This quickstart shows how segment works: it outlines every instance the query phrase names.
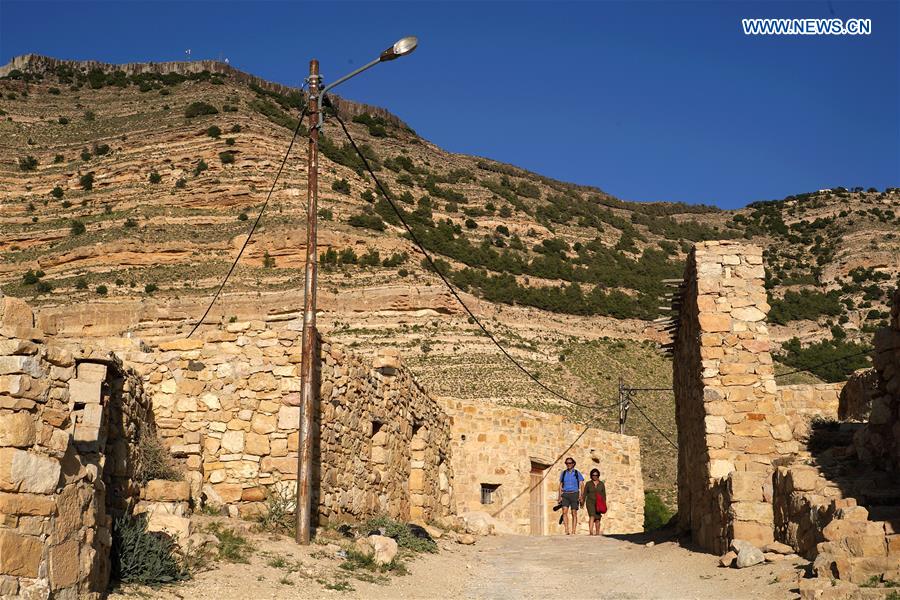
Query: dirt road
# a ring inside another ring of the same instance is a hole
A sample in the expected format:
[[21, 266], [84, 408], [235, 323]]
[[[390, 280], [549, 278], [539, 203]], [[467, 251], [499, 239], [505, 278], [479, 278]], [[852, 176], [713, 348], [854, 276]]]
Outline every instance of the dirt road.
[[299, 547], [283, 536], [254, 536], [255, 551], [248, 564], [219, 562], [210, 570], [197, 573], [191, 581], [155, 589], [143, 587], [119, 589], [111, 599], [151, 598], [206, 600], [226, 600], [356, 598], [371, 600], [428, 599], [454, 600], [581, 599], [737, 599], [760, 600], [797, 598], [795, 566], [788, 562], [757, 565], [743, 570], [717, 568], [716, 556], [691, 552], [670, 541], [652, 546], [612, 537], [566, 536], [537, 537], [503, 536], [480, 538], [473, 547], [442, 540], [439, 554], [426, 554], [408, 563], [409, 575], [372, 578], [341, 570], [335, 551], [322, 546]]

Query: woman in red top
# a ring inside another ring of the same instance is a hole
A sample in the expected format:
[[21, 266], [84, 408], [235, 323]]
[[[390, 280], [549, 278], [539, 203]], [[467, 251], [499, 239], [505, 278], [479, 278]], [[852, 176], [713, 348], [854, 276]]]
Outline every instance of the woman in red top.
[[590, 481], [586, 483], [583, 489], [583, 496], [582, 501], [588, 513], [589, 519], [589, 529], [590, 535], [601, 535], [601, 525], [602, 513], [597, 510], [597, 496], [600, 495], [603, 499], [605, 505], [606, 493], [604, 482], [600, 480], [600, 471], [595, 468], [590, 471]]

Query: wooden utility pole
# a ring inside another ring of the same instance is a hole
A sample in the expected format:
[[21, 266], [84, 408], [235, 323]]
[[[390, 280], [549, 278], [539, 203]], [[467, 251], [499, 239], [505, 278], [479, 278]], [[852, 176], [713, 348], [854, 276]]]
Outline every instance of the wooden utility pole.
[[320, 81], [318, 59], [310, 60], [308, 106], [309, 128], [307, 205], [307, 239], [305, 275], [304, 322], [302, 333], [302, 357], [301, 368], [302, 386], [300, 411], [296, 509], [296, 543], [309, 545], [311, 524], [311, 491], [314, 408], [318, 381], [315, 375], [318, 347], [318, 336], [316, 326], [317, 251], [317, 179], [318, 157], [318, 98]]

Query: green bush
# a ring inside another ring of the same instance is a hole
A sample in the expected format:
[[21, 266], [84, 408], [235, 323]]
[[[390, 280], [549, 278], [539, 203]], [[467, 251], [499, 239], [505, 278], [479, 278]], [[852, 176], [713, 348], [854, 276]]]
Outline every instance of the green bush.
[[351, 193], [351, 189], [348, 181], [342, 178], [333, 182], [331, 188], [332, 190], [345, 195], [349, 195]]
[[116, 519], [113, 524], [111, 557], [113, 578], [121, 582], [151, 585], [183, 580], [189, 578], [189, 573], [178, 557], [177, 546], [169, 536], [163, 533], [147, 531], [147, 515], [143, 514], [136, 516], [125, 515]]
[[91, 122], [95, 121], [96, 116], [94, 112], [89, 110], [84, 113], [83, 117], [86, 122]]
[[230, 137], [225, 139], [225, 144], [228, 146], [234, 146], [235, 144], [235, 139]]
[[89, 172], [79, 178], [79, 183], [83, 190], [88, 191], [92, 190], [93, 185], [94, 181], [94, 176], [93, 172]]
[[179, 178], [176, 182], [175, 184], [175, 188], [180, 189], [185, 187], [186, 185], [186, 181], [184, 178]]
[[238, 220], [241, 221], [247, 221], [249, 217], [248, 216], [246, 213], [247, 212], [241, 212], [238, 216]]
[[53, 197], [57, 199], [59, 199], [63, 197], [64, 193], [63, 189], [59, 186], [55, 186], [50, 192]]
[[85, 147], [80, 154], [80, 156], [81, 160], [85, 162], [89, 161], [91, 157], [91, 153]]
[[106, 285], [102, 285], [97, 286], [96, 290], [95, 290], [98, 295], [105, 295], [108, 293], [108, 289]]
[[422, 552], [435, 553], [438, 549], [436, 543], [431, 538], [418, 537], [413, 531], [407, 523], [396, 521], [386, 516], [380, 516], [368, 520], [363, 528], [367, 531], [378, 530], [383, 530], [385, 536], [394, 538], [400, 548], [404, 548], [416, 552]]
[[145, 293], [150, 294], [154, 293], [155, 292], [159, 290], [158, 286], [154, 283], [147, 283], [144, 288]]
[[351, 216], [348, 220], [349, 224], [354, 227], [371, 229], [379, 231], [384, 231], [386, 228], [385, 223], [379, 215], [364, 213], [355, 215]]
[[129, 228], [133, 228], [137, 226], [138, 224], [136, 220], [130, 217], [127, 217], [124, 223], [124, 227]]
[[53, 287], [50, 283], [42, 280], [36, 284], [35, 288], [36, 292], [40, 294], [49, 293], [52, 291]]
[[207, 163], [201, 158], [194, 169], [193, 174], [195, 177], [201, 175], [199, 174], [208, 169]]
[[252, 553], [252, 547], [248, 540], [238, 533], [231, 529], [225, 529], [220, 522], [214, 522], [207, 526], [207, 532], [214, 534], [219, 541], [218, 554], [218, 559], [232, 562], [249, 563], [249, 555]]
[[64, 208], [68, 208], [72, 206], [72, 204], [70, 201], [66, 200], [64, 200], [61, 204], [62, 207]]
[[61, 154], [56, 154], [54, 158], [54, 164], [56, 164], [63, 163], [65, 159], [63, 155]]
[[782, 299], [773, 299], [770, 303], [771, 307], [768, 317], [768, 321], [783, 325], [790, 321], [804, 319], [816, 320], [821, 316], [825, 315], [834, 317], [843, 313], [838, 290], [825, 293], [807, 290], [802, 290], [801, 292], [787, 291]]
[[84, 290], [88, 288], [88, 284], [87, 282], [83, 277], [79, 277], [75, 282], [75, 288], [79, 290]]
[[110, 146], [107, 144], [97, 144], [95, 143], [92, 148], [93, 154], [97, 156], [102, 156], [108, 154], [110, 150]]
[[22, 171], [34, 171], [39, 163], [35, 157], [30, 155], [23, 157], [19, 157], [18, 162], [19, 169]]
[[231, 164], [235, 162], [235, 156], [233, 152], [227, 151], [219, 153], [219, 157], [222, 164]]
[[149, 174], [148, 180], [149, 179], [150, 184], [156, 184], [160, 183], [162, 179], [161, 175], [158, 172], [154, 171]]
[[206, 131], [207, 135], [212, 138], [219, 138], [221, 135], [221, 129], [217, 126], [214, 125], [209, 127]]
[[138, 436], [137, 453], [138, 458], [135, 476], [143, 484], [154, 479], [159, 479], [171, 481], [178, 481], [183, 480], [183, 473], [176, 467], [171, 455], [156, 434], [151, 430], [143, 428]]
[[644, 524], [644, 532], [652, 531], [660, 528], [666, 525], [671, 518], [672, 514], [655, 491], [645, 491]]
[[61, 116], [60, 116], [57, 121], [60, 125], [68, 125], [70, 121], [67, 117]]
[[870, 366], [869, 356], [863, 353], [870, 349], [868, 345], [846, 341], [844, 338], [824, 340], [803, 347], [798, 338], [793, 337], [782, 345], [782, 352], [776, 355], [779, 362], [795, 369], [806, 369], [817, 377], [828, 382], [837, 382], [846, 380], [854, 371]]
[[71, 235], [76, 236], [85, 233], [86, 229], [84, 224], [76, 219], [71, 221], [70, 226], [70, 231]]
[[195, 101], [188, 105], [185, 110], [185, 118], [193, 118], [197, 116], [218, 114], [218, 110], [213, 106], [205, 102], [199, 101]]
[[237, 133], [241, 132], [242, 128], [240, 124], [234, 124], [230, 130], [231, 133]]
[[264, 254], [262, 263], [264, 268], [275, 268], [275, 258], [271, 256], [267, 250], [263, 252]]
[[38, 283], [40, 279], [46, 275], [42, 270], [35, 271], [30, 268], [23, 276], [23, 283], [27, 285], [33, 285]]

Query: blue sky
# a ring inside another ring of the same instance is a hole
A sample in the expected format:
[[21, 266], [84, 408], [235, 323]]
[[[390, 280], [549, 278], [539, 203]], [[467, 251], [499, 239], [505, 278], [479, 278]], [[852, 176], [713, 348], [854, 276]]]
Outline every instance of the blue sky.
[[[180, 60], [188, 47], [195, 58], [228, 58], [234, 66], [269, 79], [295, 85], [304, 78], [310, 57], [319, 57], [325, 81], [336, 79], [406, 34], [418, 35], [421, 45], [413, 55], [378, 67], [338, 89], [342, 96], [390, 108], [424, 137], [448, 150], [494, 158], [563, 180], [594, 185], [627, 200], [705, 202], [728, 208], [832, 186], [900, 187], [900, 2], [731, 2], [513, 2], [281, 2], [193, 1], [21, 2], [0, 0], [0, 64], [28, 51], [66, 58], [124, 62]], [[869, 36], [744, 37], [739, 22], [744, 17], [871, 18], [874, 32]]]

